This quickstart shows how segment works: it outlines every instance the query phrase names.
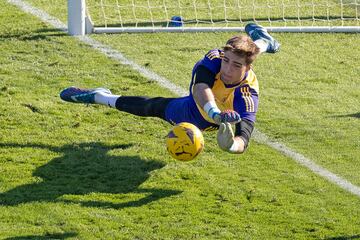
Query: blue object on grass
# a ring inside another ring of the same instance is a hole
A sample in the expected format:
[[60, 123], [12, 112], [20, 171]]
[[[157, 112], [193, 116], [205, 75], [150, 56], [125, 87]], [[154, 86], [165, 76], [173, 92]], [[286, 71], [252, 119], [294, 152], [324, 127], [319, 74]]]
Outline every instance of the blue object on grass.
[[173, 16], [171, 19], [170, 24], [169, 22], [169, 27], [182, 27], [183, 25], [183, 18], [180, 16]]

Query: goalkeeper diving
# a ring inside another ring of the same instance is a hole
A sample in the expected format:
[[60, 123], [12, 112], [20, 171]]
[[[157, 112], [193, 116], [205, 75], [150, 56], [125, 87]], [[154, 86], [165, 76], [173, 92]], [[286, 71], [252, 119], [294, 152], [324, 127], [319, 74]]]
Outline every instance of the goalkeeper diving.
[[[193, 68], [189, 96], [175, 98], [132, 96], [125, 96], [115, 95], [105, 88], [86, 89], [71, 87], [64, 89], [60, 94], [60, 98], [68, 102], [106, 105], [119, 110], [139, 116], [158, 117], [172, 124], [183, 122], [188, 122], [193, 124], [203, 131], [218, 129], [217, 138], [217, 143], [222, 150], [232, 153], [243, 153], [248, 146], [254, 127], [258, 105], [259, 84], [256, 76], [252, 68], [252, 64], [258, 55], [265, 52], [274, 53], [279, 50], [280, 44], [261, 26], [254, 23], [246, 24], [245, 30], [248, 35], [237, 35], [229, 39], [222, 49], [211, 49]], [[231, 125], [235, 125], [235, 132]]]

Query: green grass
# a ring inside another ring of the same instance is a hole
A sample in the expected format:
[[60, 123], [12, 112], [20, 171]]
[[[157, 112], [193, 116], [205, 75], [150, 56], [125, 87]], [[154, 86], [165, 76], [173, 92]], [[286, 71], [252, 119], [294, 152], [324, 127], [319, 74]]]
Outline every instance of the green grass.
[[[277, 239], [355, 239], [360, 237], [360, 199], [332, 184], [270, 148], [252, 141], [248, 152], [241, 156], [224, 153], [216, 147], [215, 133], [205, 133], [206, 146], [204, 151], [196, 161], [185, 163], [177, 162], [169, 157], [164, 146], [164, 137], [171, 126], [157, 119], [136, 117], [101, 106], [85, 106], [62, 102], [57, 95], [63, 88], [73, 85], [85, 87], [107, 86], [115, 93], [130, 95], [173, 96], [170, 92], [143, 77], [128, 67], [106, 57], [73, 38], [53, 29], [31, 16], [4, 2], [0, 3], [0, 57], [0, 239]], [[260, 130], [296, 150], [337, 174], [359, 186], [359, 114], [359, 53], [360, 36], [356, 34], [276, 34], [283, 46], [281, 54], [260, 57], [255, 65], [261, 86], [261, 102], [257, 126]], [[221, 46], [230, 34], [207, 33], [203, 34], [145, 34], [101, 35], [93, 37], [119, 50], [139, 64], [146, 66], [184, 88], [188, 86], [192, 65], [210, 48]], [[64, 6], [54, 4], [45, 8], [60, 9]]]

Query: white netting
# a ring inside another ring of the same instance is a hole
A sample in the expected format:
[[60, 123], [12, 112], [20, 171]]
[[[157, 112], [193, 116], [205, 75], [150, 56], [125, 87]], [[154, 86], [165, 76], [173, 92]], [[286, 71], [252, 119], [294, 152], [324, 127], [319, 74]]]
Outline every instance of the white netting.
[[168, 27], [173, 16], [181, 16], [184, 22], [183, 26], [196, 27], [216, 26], [217, 27], [229, 27], [238, 26], [250, 21], [255, 21], [261, 23], [266, 26], [359, 26], [360, 0], [260, 0], [87, 0], [87, 5], [88, 11], [95, 26], [112, 27]]

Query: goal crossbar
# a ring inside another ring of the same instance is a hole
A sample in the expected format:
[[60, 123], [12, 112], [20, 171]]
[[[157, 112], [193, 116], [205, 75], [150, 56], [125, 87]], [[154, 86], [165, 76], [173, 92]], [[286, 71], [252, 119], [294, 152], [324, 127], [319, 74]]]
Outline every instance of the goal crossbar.
[[[176, 33], [185, 32], [243, 32], [245, 27], [135, 27], [131, 28], [111, 27], [93, 27], [92, 32], [101, 34], [102, 33], [143, 33], [166, 32], [178, 32]], [[360, 27], [355, 26], [351, 26], [323, 27], [317, 27], [305, 26], [303, 27], [264, 27], [270, 32], [295, 32], [314, 33], [318, 32], [331, 33], [349, 33], [354, 32], [360, 33]]]

